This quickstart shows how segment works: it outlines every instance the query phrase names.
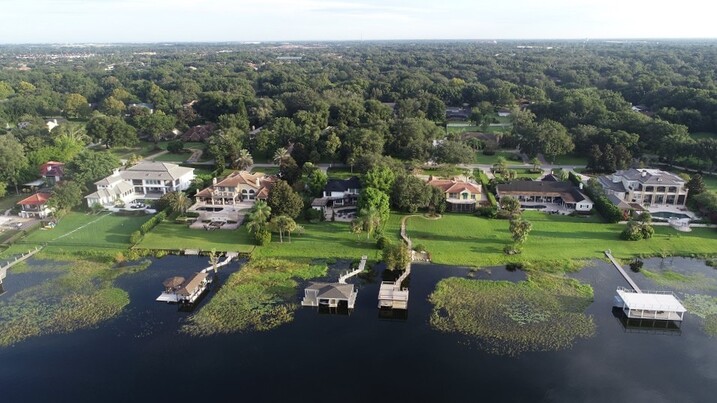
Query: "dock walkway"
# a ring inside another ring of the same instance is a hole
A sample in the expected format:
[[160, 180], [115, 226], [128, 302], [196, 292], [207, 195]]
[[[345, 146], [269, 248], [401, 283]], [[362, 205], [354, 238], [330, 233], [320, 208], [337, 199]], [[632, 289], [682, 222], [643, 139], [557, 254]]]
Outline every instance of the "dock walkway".
[[[409, 290], [402, 287], [402, 283], [410, 275], [411, 269], [411, 260], [409, 260], [404, 271], [396, 281], [385, 281], [381, 283], [378, 298], [379, 299], [378, 308], [407, 309], [409, 296]], [[411, 216], [407, 216], [402, 219], [401, 223], [400, 236], [405, 243], [410, 253], [412, 253], [412, 241], [406, 234], [406, 220]]]
[[366, 263], [367, 263], [367, 256], [362, 256], [361, 260], [357, 268], [352, 271], [348, 271], [344, 273], [339, 277], [338, 282], [338, 283], [342, 284], [346, 284], [346, 280], [364, 271]]
[[634, 290], [638, 293], [642, 293], [642, 291], [627, 273], [619, 263], [612, 255], [610, 250], [606, 250], [604, 253], [610, 260], [620, 273]]
[[1, 285], [7, 274], [7, 270], [16, 264], [24, 261], [35, 254], [44, 248], [39, 246], [34, 249], [22, 254], [21, 256], [17, 257], [12, 261], [8, 261], [4, 266], [0, 266], [0, 283]]

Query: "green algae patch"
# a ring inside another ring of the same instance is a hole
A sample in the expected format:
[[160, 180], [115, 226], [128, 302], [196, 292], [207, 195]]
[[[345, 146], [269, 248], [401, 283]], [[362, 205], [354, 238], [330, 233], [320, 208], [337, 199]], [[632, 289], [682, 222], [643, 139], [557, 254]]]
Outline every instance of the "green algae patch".
[[32, 337], [53, 334], [67, 333], [78, 330], [95, 327], [101, 323], [117, 316], [129, 302], [129, 296], [126, 291], [114, 286], [114, 280], [124, 274], [144, 269], [148, 266], [148, 261], [138, 265], [119, 268], [100, 264], [95, 261], [79, 259], [66, 256], [64, 262], [58, 255], [54, 255], [53, 260], [45, 265], [22, 265], [21, 272], [48, 273], [52, 271], [60, 275], [38, 285], [21, 290], [7, 299], [0, 302], [0, 347], [12, 345]]
[[585, 314], [585, 309], [593, 302], [593, 291], [591, 286], [562, 276], [532, 271], [526, 281], [515, 283], [503, 281], [476, 280], [460, 278], [451, 278], [440, 281], [429, 298], [434, 307], [430, 320], [431, 326], [440, 331], [457, 333], [469, 336], [470, 342], [493, 354], [513, 356], [532, 351], [556, 351], [570, 348], [576, 339], [594, 336], [596, 327], [592, 317]]
[[231, 275], [209, 302], [187, 320], [181, 331], [196, 336], [204, 336], [249, 331], [266, 331], [292, 321], [297, 308], [296, 297], [299, 279], [305, 280], [325, 275], [327, 271], [326, 265], [315, 265], [278, 259], [261, 259], [251, 261], [239, 271]]
[[717, 337], [717, 298], [709, 295], [695, 294], [691, 294], [684, 297], [684, 304], [688, 311], [688, 313], [699, 317], [703, 328], [707, 334], [713, 337]]
[[684, 274], [669, 270], [659, 271], [651, 271], [643, 268], [640, 272], [646, 277], [651, 280], [657, 285], [674, 289], [683, 290], [690, 290], [694, 289], [701, 290], [713, 290], [717, 289], [717, 281], [713, 278], [708, 277], [701, 273], [689, 274]]

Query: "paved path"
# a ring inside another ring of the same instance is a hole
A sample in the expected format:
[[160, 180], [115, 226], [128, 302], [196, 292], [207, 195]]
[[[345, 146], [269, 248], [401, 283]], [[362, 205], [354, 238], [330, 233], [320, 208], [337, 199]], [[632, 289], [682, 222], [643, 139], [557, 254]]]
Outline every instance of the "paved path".
[[190, 157], [184, 162], [186, 163], [193, 164], [197, 163], [203, 154], [203, 150], [201, 149], [197, 149], [192, 148], [188, 149], [193, 152], [192, 153]]
[[165, 150], [148, 156], [143, 158], [142, 160], [153, 160], [158, 157], [162, 155], [166, 154], [170, 151]]

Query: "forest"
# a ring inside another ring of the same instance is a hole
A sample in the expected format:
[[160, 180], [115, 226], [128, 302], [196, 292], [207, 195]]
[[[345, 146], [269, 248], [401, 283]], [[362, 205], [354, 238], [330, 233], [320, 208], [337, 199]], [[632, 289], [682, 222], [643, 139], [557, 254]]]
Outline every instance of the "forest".
[[[308, 43], [123, 45], [111, 46], [4, 46], [0, 55], [0, 124], [8, 133], [0, 137], [0, 180], [11, 186], [36, 177], [36, 166], [48, 160], [72, 162], [89, 142], [109, 148], [174, 139], [193, 126], [211, 123], [204, 151], [220, 166], [241, 161], [241, 150], [249, 150], [255, 162], [270, 161], [278, 150], [290, 153], [290, 168], [299, 169], [307, 162], [342, 162], [361, 173], [377, 166], [408, 167], [428, 162], [473, 163], [477, 153], [492, 153], [494, 148], [518, 148], [530, 157], [541, 154], [550, 162], [567, 153], [584, 159], [590, 172], [610, 172], [633, 165], [669, 164], [706, 172], [717, 168], [717, 90], [714, 67], [717, 63], [717, 47], [714, 42], [530, 42], [422, 41], [416, 42], [342, 42]], [[465, 111], [465, 120], [481, 129], [496, 121], [498, 111], [510, 111], [510, 130], [496, 135], [493, 142], [446, 129], [457, 109]], [[49, 133], [45, 120], [60, 117], [63, 123]]]

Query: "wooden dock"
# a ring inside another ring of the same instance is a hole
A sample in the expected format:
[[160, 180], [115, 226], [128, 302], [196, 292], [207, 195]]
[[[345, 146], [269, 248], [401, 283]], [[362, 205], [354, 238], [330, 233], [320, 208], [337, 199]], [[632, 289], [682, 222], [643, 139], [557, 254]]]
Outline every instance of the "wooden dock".
[[[410, 259], [404, 271], [396, 281], [385, 281], [381, 283], [378, 298], [378, 308], [403, 309], [408, 309], [409, 290], [406, 288], [402, 288], [403, 281], [407, 279], [410, 274], [411, 268], [411, 263]], [[412, 241], [406, 234], [406, 219], [409, 217], [404, 217], [401, 223], [401, 227], [400, 234], [402, 239], [406, 244], [410, 254], [412, 252]]]
[[35, 254], [44, 248], [39, 246], [34, 249], [22, 254], [21, 256], [17, 257], [12, 261], [8, 261], [4, 266], [0, 266], [0, 286], [7, 275], [7, 270], [16, 264], [24, 261]]
[[342, 274], [339, 278], [338, 283], [342, 284], [346, 284], [346, 280], [364, 271], [366, 263], [367, 263], [367, 256], [362, 256], [361, 260], [357, 268], [352, 271], [348, 271]]
[[627, 273], [619, 263], [612, 255], [610, 250], [606, 250], [604, 253], [609, 259], [632, 288], [636, 293], [642, 293], [642, 291]]

